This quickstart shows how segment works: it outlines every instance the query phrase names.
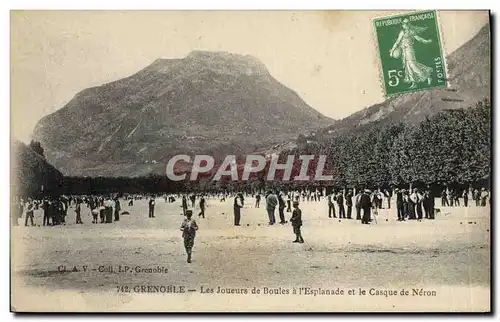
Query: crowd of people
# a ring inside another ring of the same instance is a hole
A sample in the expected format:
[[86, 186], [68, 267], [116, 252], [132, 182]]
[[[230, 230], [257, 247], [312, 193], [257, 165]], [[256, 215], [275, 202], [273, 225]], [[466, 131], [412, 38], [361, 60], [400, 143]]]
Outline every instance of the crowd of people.
[[[90, 211], [93, 224], [105, 224], [120, 221], [120, 216], [130, 213], [122, 210], [121, 200], [132, 207], [135, 200], [147, 199], [149, 218], [155, 218], [155, 203], [161, 197], [168, 203], [174, 203], [180, 200], [181, 214], [185, 217], [180, 227], [189, 263], [191, 260], [191, 254], [198, 225], [193, 217], [195, 211], [200, 220], [205, 218], [209, 200], [225, 203], [228, 199], [233, 205], [234, 226], [241, 226], [242, 212], [253, 204], [245, 205], [245, 200], [254, 199], [253, 207], [261, 209], [261, 202], [265, 202], [265, 212], [268, 225], [273, 227], [277, 222], [276, 213], [281, 225], [287, 224], [285, 213], [291, 213], [290, 221], [295, 237], [294, 243], [304, 243], [301, 231], [302, 223], [302, 211], [298, 205], [308, 202], [325, 203], [325, 213], [331, 218], [359, 220], [364, 225], [376, 220], [379, 209], [394, 209], [394, 214], [398, 221], [412, 220], [435, 219], [436, 213], [435, 197], [430, 189], [376, 189], [372, 191], [368, 189], [331, 189], [328, 194], [325, 189], [316, 189], [291, 191], [269, 190], [264, 193], [258, 192], [248, 193], [227, 191], [206, 193], [152, 195], [98, 196], [70, 196], [46, 197], [38, 199], [29, 198], [18, 198], [13, 202], [12, 225], [19, 226], [19, 219], [24, 218], [24, 226], [35, 226], [34, 211], [41, 209], [43, 213], [42, 226], [66, 225], [69, 210], [74, 211], [75, 224], [83, 224], [82, 213], [84, 204]], [[484, 188], [459, 190], [446, 188], [440, 193], [441, 207], [469, 207], [471, 199], [476, 207], [485, 207], [491, 203], [489, 191]]]

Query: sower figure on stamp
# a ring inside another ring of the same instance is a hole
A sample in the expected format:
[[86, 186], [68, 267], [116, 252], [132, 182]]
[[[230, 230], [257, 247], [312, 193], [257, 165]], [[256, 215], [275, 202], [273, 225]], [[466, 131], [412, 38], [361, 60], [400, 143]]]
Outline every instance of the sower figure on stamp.
[[192, 210], [186, 210], [186, 218], [181, 225], [180, 230], [183, 232], [182, 235], [187, 256], [187, 262], [191, 264], [192, 249], [194, 245], [194, 240], [196, 235], [196, 231], [198, 228], [196, 221], [192, 217]]
[[414, 41], [416, 40], [422, 43], [427, 44], [433, 41], [430, 39], [425, 39], [418, 35], [420, 33], [426, 30], [428, 27], [421, 27], [410, 24], [408, 19], [404, 19], [402, 23], [402, 29], [399, 34], [397, 39], [390, 51], [390, 56], [394, 58], [401, 58], [404, 72], [404, 77], [403, 81], [410, 84], [410, 88], [412, 89], [417, 87], [417, 83], [421, 83], [427, 81], [430, 86], [432, 81], [431, 76], [433, 69], [417, 61], [415, 54]]
[[301, 209], [297, 206], [299, 206], [298, 200], [293, 202], [293, 207], [294, 209], [292, 213], [292, 217], [291, 217], [290, 221], [292, 225], [295, 236], [296, 234], [296, 239], [292, 242], [304, 243], [304, 240], [301, 235], [301, 228], [302, 224], [301, 215]]

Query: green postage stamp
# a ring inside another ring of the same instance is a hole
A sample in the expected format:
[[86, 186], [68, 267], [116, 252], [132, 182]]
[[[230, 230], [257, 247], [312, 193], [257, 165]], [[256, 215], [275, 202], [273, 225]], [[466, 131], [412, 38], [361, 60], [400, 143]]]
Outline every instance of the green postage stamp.
[[386, 96], [391, 96], [397, 94], [413, 92], [435, 88], [445, 87], [447, 83], [446, 69], [441, 45], [439, 29], [436, 11], [420, 11], [406, 14], [379, 18], [374, 19], [374, 24], [379, 52], [383, 82]]

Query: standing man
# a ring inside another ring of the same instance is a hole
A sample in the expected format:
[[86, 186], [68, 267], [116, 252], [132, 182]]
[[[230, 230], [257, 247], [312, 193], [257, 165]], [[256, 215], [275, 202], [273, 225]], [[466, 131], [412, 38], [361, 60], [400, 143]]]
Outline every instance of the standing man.
[[435, 219], [435, 200], [434, 195], [433, 195], [431, 190], [429, 188], [428, 191], [428, 201], [429, 219]]
[[204, 195], [201, 195], [199, 205], [200, 209], [200, 213], [197, 215], [200, 217], [205, 218], [205, 207], [206, 203]]
[[447, 194], [448, 198], [447, 197], [449, 204], [450, 207], [454, 207], [455, 206], [454, 204], [455, 198], [454, 194], [455, 196], [455, 191], [452, 189], [453, 190], [449, 190]]
[[385, 196], [387, 199], [388, 209], [391, 209], [391, 205], [392, 191], [390, 193], [386, 188], [384, 191]]
[[362, 223], [363, 224], [369, 224], [369, 223], [371, 219], [371, 213], [372, 203], [370, 195], [370, 190], [366, 189], [362, 195], [361, 196], [360, 201], [360, 205], [363, 210]]
[[359, 190], [355, 197], [355, 201], [356, 215], [356, 220], [362, 220], [361, 213], [361, 200], [362, 194], [361, 190]]
[[453, 192], [453, 197], [455, 205], [459, 207], [460, 205], [460, 195], [458, 189], [455, 189]]
[[120, 202], [118, 196], [116, 196], [115, 199], [115, 204], [114, 217], [114, 221], [119, 221], [120, 217], [119, 215], [121, 210], [121, 207]]
[[182, 236], [184, 240], [184, 244], [187, 255], [187, 262], [191, 264], [192, 249], [194, 245], [194, 241], [198, 227], [196, 221], [192, 217], [192, 210], [186, 210], [186, 218], [181, 225], [180, 229], [182, 232]]
[[31, 225], [31, 226], [35, 226], [34, 221], [34, 205], [32, 200], [30, 199], [29, 198], [26, 207], [26, 209], [25, 226], [28, 226], [28, 219], [30, 219]]
[[182, 198], [182, 204], [183, 214], [185, 217], [187, 209], [188, 208], [187, 203], [187, 199], [186, 195], [183, 195]]
[[261, 197], [260, 193], [257, 193], [255, 197], [255, 208], [259, 208], [260, 207], [260, 203]]
[[349, 189], [346, 195], [346, 199], [347, 213], [347, 219], [352, 219], [352, 209], [353, 203], [352, 199], [353, 197], [353, 193], [351, 189]]
[[294, 201], [293, 204], [294, 209], [292, 213], [292, 216], [290, 220], [293, 228], [293, 230], [296, 236], [296, 239], [292, 242], [297, 243], [304, 243], [304, 240], [301, 235], [301, 228], [302, 224], [301, 215], [301, 209], [298, 207], [299, 205], [298, 201]]
[[473, 198], [475, 202], [475, 204], [478, 208], [480, 205], [480, 199], [481, 199], [479, 190], [477, 189], [475, 189], [473, 193]]
[[81, 217], [81, 201], [78, 197], [78, 199], [76, 199], [75, 211], [76, 215], [76, 224], [83, 224]]
[[405, 220], [409, 218], [409, 210], [408, 204], [409, 194], [407, 190], [405, 189], [403, 189], [401, 190], [403, 198], [402, 196], [403, 202], [402, 200], [403, 206], [403, 219]]
[[277, 196], [271, 191], [268, 191], [266, 199], [266, 208], [268, 215], [269, 221], [269, 225], [274, 225], [276, 221], [274, 212], [278, 202]]
[[329, 218], [332, 218], [332, 214], [333, 214], [333, 218], [336, 218], [336, 215], [334, 205], [335, 196], [335, 192], [333, 189], [331, 193], [327, 196], [328, 208], [328, 214]]
[[46, 197], [43, 201], [42, 205], [43, 213], [43, 226], [49, 225], [50, 211], [50, 207], [51, 207], [48, 199]]
[[105, 222], [108, 223], [112, 223], [113, 221], [113, 209], [114, 203], [112, 199], [108, 196], [105, 201], [104, 203], [106, 220]]
[[487, 200], [489, 196], [489, 195], [488, 191], [484, 188], [482, 188], [481, 195], [481, 204], [479, 204], [483, 207], [485, 207], [487, 202]]
[[292, 198], [290, 192], [287, 195], [287, 201], [286, 199], [287, 207], [286, 212], [290, 212], [292, 211], [291, 208], [292, 204], [291, 200]]
[[339, 212], [339, 218], [343, 218], [344, 219], [346, 218], [344, 204], [344, 198], [342, 192], [343, 191], [339, 191], [336, 197], [336, 201], [338, 206]]
[[442, 207], [447, 206], [449, 206], [447, 195], [446, 189], [443, 189], [441, 193], [441, 205]]
[[403, 221], [405, 220], [404, 216], [403, 201], [403, 193], [397, 188], [395, 189], [396, 197], [396, 201], [397, 213], [398, 221]]
[[282, 192], [278, 192], [277, 196], [278, 198], [278, 207], [280, 220], [280, 224], [286, 224], [284, 212], [285, 206], [285, 201], [284, 201]]
[[194, 194], [190, 196], [191, 201], [193, 210], [195, 208], [196, 194], [195, 196]]
[[422, 207], [423, 195], [417, 189], [416, 194], [416, 211], [418, 220], [422, 220], [423, 216]]
[[463, 195], [464, 206], [467, 207], [468, 207], [469, 193], [468, 189], [464, 189], [463, 193], [462, 197]]
[[148, 207], [149, 205], [149, 218], [155, 218], [154, 212], [155, 208], [155, 200], [154, 196], [151, 196], [149, 200]]
[[240, 226], [241, 213], [241, 209], [243, 206], [243, 195], [240, 193], [239, 193], [235, 196], [234, 201], [233, 209], [234, 211], [234, 226]]
[[408, 215], [410, 220], [415, 220], [416, 218], [415, 212], [415, 208], [417, 201], [418, 198], [417, 197], [416, 189], [414, 189], [412, 193], [410, 193], [408, 200]]
[[67, 215], [67, 210], [68, 206], [66, 197], [62, 196], [64, 197], [61, 197], [59, 202], [60, 206], [60, 221], [61, 223], [65, 223], [66, 221], [65, 219]]

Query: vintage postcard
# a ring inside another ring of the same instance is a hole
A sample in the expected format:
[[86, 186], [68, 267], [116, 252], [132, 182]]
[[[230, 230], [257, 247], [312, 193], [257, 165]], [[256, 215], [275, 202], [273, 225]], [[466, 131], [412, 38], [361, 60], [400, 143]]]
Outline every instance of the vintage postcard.
[[11, 205], [10, 222], [11, 312], [491, 312], [491, 67], [490, 12], [418, 10], [412, 11], [11, 11]]

